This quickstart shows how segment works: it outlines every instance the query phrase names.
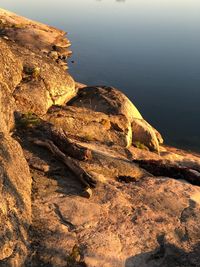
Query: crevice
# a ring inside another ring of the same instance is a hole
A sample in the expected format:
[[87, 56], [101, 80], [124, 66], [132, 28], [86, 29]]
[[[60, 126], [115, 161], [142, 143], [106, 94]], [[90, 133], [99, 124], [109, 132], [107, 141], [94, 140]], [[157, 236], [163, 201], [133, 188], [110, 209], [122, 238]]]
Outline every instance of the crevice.
[[133, 160], [133, 162], [139, 165], [139, 167], [144, 169], [150, 173], [154, 176], [160, 176], [172, 178], [179, 180], [184, 180], [188, 182], [193, 185], [200, 186], [200, 174], [198, 170], [192, 169], [186, 167], [182, 167], [177, 165], [169, 164], [162, 161], [150, 160]]
[[54, 203], [53, 205], [54, 207], [54, 211], [58, 217], [61, 223], [66, 226], [68, 227], [69, 231], [75, 231], [76, 229], [75, 225], [74, 225], [65, 218], [64, 217], [62, 214], [58, 205]]

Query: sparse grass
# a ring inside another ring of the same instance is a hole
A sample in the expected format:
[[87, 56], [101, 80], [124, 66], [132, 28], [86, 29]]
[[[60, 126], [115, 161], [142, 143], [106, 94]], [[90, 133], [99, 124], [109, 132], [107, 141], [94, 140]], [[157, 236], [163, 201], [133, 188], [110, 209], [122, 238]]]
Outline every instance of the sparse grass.
[[86, 263], [85, 265], [84, 261], [82, 261], [81, 257], [81, 253], [80, 248], [76, 245], [74, 245], [70, 254], [67, 258], [67, 267], [81, 266], [85, 266], [86, 267]]
[[17, 123], [17, 126], [21, 128], [26, 128], [36, 126], [40, 124], [41, 122], [40, 118], [38, 116], [31, 112], [30, 112], [23, 114], [23, 115], [19, 120]]
[[133, 144], [135, 147], [141, 149], [149, 151], [149, 148], [142, 143], [138, 141], [135, 141]]
[[87, 135], [84, 136], [84, 139], [87, 141], [93, 141], [94, 139], [92, 135], [87, 134]]
[[41, 69], [38, 67], [32, 67], [24, 66], [23, 71], [24, 73], [33, 79], [38, 79], [40, 77]]

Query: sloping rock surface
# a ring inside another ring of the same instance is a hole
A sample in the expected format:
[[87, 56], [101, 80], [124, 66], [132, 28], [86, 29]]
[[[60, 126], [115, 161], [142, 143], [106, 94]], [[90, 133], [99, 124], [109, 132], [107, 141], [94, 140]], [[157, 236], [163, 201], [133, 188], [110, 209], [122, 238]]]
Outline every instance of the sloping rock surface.
[[[80, 184], [73, 175], [61, 164], [49, 156], [49, 152], [44, 149], [39, 152], [37, 148], [24, 140], [24, 152], [31, 167], [31, 171], [34, 178], [33, 187], [33, 245], [37, 253], [32, 255], [28, 266], [37, 266], [42, 263], [54, 266], [80, 266], [97, 267], [114, 266], [118, 267], [177, 266], [198, 266], [199, 258], [199, 246], [200, 234], [198, 224], [200, 219], [199, 215], [200, 207], [200, 188], [187, 183], [183, 181], [165, 177], [156, 177], [140, 168], [127, 157], [127, 150], [118, 146], [112, 148], [93, 142], [78, 142], [83, 146], [87, 147], [92, 150], [93, 159], [85, 162], [81, 162], [81, 166], [91, 174], [99, 182], [91, 198], [87, 199]], [[186, 153], [185, 157], [166, 150], [159, 155], [149, 152], [149, 158], [161, 159], [162, 157], [174, 164], [179, 165], [179, 161], [183, 165], [189, 155], [191, 161], [190, 168], [200, 162], [199, 158]], [[137, 148], [132, 148], [128, 151], [136, 158], [145, 159]], [[74, 247], [78, 248], [74, 256]], [[122, 178], [129, 177], [128, 181]]]
[[28, 166], [24, 158], [22, 150], [18, 143], [9, 136], [5, 135], [1, 132], [0, 135], [0, 223], [0, 266], [22, 266], [29, 250], [29, 239], [27, 233], [31, 224], [32, 213], [31, 212], [31, 178]]
[[113, 115], [117, 115], [122, 114], [131, 122], [136, 118], [142, 119], [142, 116], [137, 109], [132, 103], [123, 93], [116, 89], [112, 87], [102, 86], [92, 86], [94, 87], [89, 87], [81, 88], [78, 93], [77, 97], [71, 100], [70, 105], [87, 108], [98, 112], [102, 112], [108, 115], [112, 114]]
[[[34, 112], [38, 114], [43, 114], [47, 112], [48, 108], [55, 104], [64, 104], [76, 95], [75, 83], [73, 79], [66, 71], [67, 66], [66, 59], [66, 50], [70, 43], [65, 37], [65, 33], [61, 31], [40, 23], [34, 22], [25, 18], [17, 16], [13, 13], [0, 9], [0, 31], [1, 61], [0, 66], [2, 82], [6, 82], [9, 90], [13, 92], [13, 95], [16, 100], [17, 109], [23, 112]], [[55, 57], [51, 57], [53, 53]]]
[[[73, 78], [65, 71], [62, 63], [65, 49], [69, 44], [62, 31], [20, 17], [4, 10], [0, 10], [0, 180], [0, 266], [17, 267], [32, 267], [44, 266], [61, 267], [198, 267], [200, 260], [200, 155], [168, 147], [159, 146], [160, 153], [154, 153], [144, 149], [143, 144], [158, 151], [158, 144], [163, 142], [160, 134], [144, 120], [136, 108], [120, 91], [110, 87], [88, 87], [74, 82]], [[90, 157], [70, 157], [66, 151], [66, 143], [77, 151], [87, 151]], [[92, 178], [94, 189], [81, 183], [86, 176]], [[58, 140], [49, 132], [53, 127], [59, 132], [63, 133], [62, 138]], [[131, 145], [131, 141], [140, 143], [137, 148]], [[16, 110], [15, 122], [13, 114]], [[78, 91], [78, 96], [73, 98]]]

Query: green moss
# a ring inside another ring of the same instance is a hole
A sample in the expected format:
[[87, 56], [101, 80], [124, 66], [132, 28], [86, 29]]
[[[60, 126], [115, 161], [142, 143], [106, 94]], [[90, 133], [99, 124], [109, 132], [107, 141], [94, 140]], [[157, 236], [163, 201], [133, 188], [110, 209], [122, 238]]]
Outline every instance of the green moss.
[[32, 67], [24, 66], [23, 71], [25, 74], [34, 79], [38, 79], [40, 77], [41, 69], [38, 67]]
[[138, 141], [135, 141], [133, 144], [134, 146], [140, 149], [141, 149], [149, 151], [149, 148], [142, 143]]
[[40, 118], [38, 116], [31, 112], [30, 112], [23, 114], [23, 115], [20, 119], [17, 124], [18, 127], [22, 128], [26, 128], [36, 126], [40, 124], [41, 122]]
[[92, 136], [88, 134], [84, 136], [84, 139], [87, 141], [94, 141], [94, 140], [93, 136]]

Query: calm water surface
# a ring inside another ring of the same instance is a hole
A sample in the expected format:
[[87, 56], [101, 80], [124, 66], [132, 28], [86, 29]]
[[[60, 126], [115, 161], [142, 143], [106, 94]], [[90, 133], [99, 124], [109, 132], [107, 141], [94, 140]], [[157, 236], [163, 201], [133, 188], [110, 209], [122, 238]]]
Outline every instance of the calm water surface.
[[1, 0], [0, 6], [28, 17], [63, 29], [69, 33], [69, 37], [73, 45], [72, 48], [74, 52], [73, 59], [75, 63], [70, 65], [70, 71], [76, 80], [88, 84], [101, 84], [112, 85], [123, 90], [140, 110], [144, 117], [160, 131], [168, 144], [200, 151], [200, 58], [200, 0], [95, 0], [59, 0], [55, 1], [43, 0]]

